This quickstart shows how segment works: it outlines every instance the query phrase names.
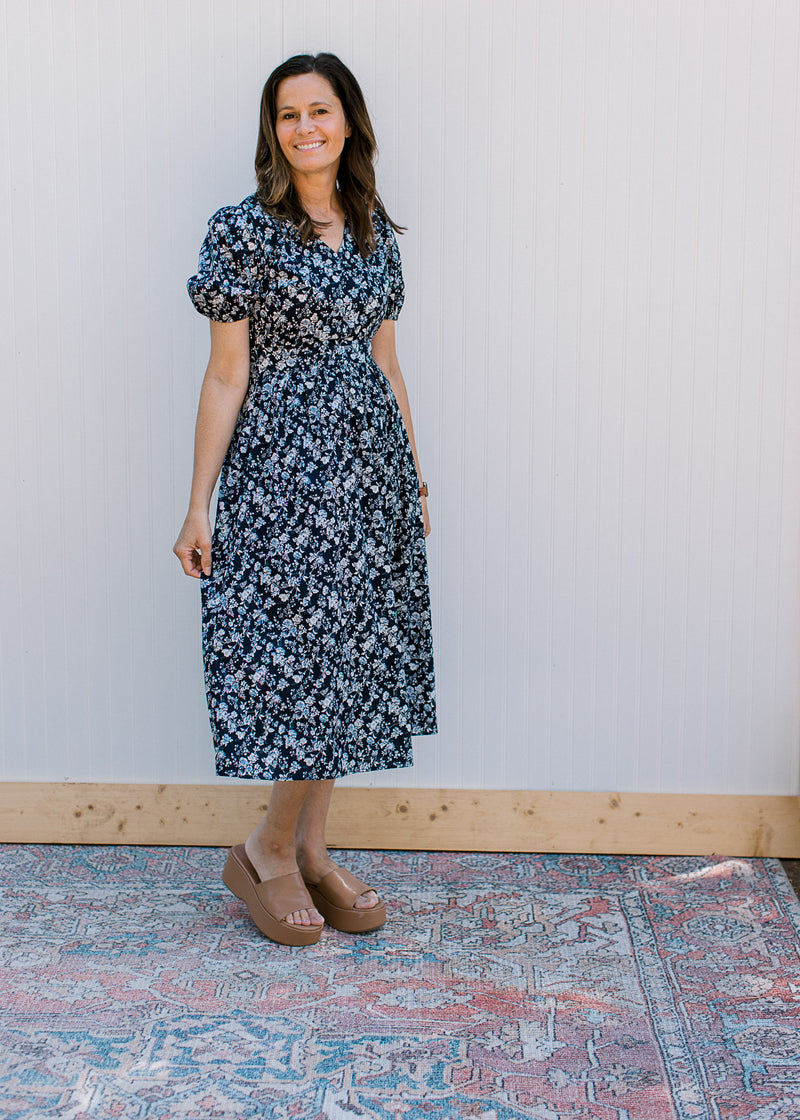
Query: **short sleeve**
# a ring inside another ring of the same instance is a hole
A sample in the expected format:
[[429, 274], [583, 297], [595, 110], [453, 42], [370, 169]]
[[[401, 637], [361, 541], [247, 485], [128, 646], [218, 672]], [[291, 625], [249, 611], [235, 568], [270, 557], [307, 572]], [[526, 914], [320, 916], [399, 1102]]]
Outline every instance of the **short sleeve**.
[[388, 298], [384, 318], [396, 320], [399, 316], [404, 300], [404, 285], [399, 247], [393, 230], [387, 221], [385, 238], [388, 261]]
[[241, 207], [225, 207], [214, 214], [209, 222], [208, 231], [201, 248], [197, 273], [188, 280], [187, 287], [189, 295], [196, 309], [214, 321], [232, 322], [248, 318], [256, 289], [256, 241]]

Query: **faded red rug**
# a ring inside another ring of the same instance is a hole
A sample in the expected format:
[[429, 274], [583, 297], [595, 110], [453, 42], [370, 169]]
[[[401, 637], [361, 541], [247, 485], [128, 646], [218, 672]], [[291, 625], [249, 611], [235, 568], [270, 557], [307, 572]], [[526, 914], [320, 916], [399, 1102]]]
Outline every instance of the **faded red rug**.
[[225, 853], [217, 849], [8, 846], [0, 849], [0, 1004], [0, 1114], [8, 1120], [135, 1118], [316, 1118], [378, 1120], [469, 1117], [484, 1120], [800, 1120], [800, 907], [777, 860], [360, 852], [342, 854], [342, 860], [388, 899], [389, 921], [377, 934], [351, 936], [326, 929], [317, 947], [281, 948], [262, 937], [219, 879]]

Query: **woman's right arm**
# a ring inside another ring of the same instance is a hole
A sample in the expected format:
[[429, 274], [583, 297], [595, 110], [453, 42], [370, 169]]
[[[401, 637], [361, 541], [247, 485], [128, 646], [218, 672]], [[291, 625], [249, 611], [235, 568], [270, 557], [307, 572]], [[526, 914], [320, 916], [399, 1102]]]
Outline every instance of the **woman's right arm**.
[[211, 573], [211, 531], [209, 515], [210, 502], [236, 423], [249, 381], [249, 318], [230, 323], [211, 321], [211, 352], [200, 395], [195, 435], [193, 479], [188, 513], [173, 549], [187, 575], [197, 578]]

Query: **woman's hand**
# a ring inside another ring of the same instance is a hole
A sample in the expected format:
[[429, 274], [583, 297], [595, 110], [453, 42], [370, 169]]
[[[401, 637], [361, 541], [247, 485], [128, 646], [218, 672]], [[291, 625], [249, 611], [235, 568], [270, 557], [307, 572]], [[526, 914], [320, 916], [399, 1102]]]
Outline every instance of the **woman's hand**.
[[211, 528], [208, 514], [190, 512], [186, 518], [173, 549], [187, 575], [199, 578], [203, 575], [211, 575]]
[[424, 532], [425, 537], [427, 537], [431, 531], [431, 527], [427, 504], [427, 498], [425, 495], [421, 495], [422, 515], [423, 518]]

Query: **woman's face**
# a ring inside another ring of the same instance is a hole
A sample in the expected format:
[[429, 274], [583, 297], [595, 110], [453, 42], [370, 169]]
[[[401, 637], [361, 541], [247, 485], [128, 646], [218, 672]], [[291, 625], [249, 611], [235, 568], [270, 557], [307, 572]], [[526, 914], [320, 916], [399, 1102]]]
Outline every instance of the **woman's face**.
[[277, 89], [277, 114], [275, 125], [277, 138], [284, 155], [293, 171], [303, 174], [314, 174], [332, 167], [337, 168], [346, 138], [351, 135], [352, 130], [345, 117], [342, 105], [327, 79], [316, 73], [309, 73], [284, 79]]

